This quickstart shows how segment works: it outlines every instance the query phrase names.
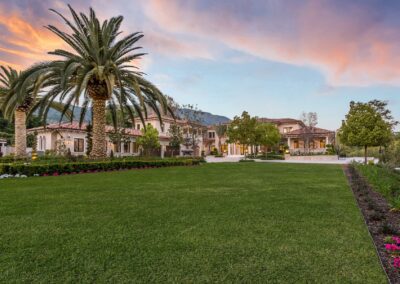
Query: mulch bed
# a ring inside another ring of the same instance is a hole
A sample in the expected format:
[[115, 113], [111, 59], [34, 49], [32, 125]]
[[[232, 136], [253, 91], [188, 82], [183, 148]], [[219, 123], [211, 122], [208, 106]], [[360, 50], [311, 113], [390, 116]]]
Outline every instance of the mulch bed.
[[400, 283], [400, 273], [392, 264], [393, 260], [388, 252], [386, 251], [384, 239], [388, 236], [397, 235], [400, 233], [400, 213], [398, 212], [390, 211], [390, 208], [387, 202], [381, 194], [373, 190], [364, 177], [360, 175], [358, 171], [351, 165], [344, 166], [344, 170], [359, 207], [364, 217], [365, 222], [372, 237], [382, 264], [391, 283]]

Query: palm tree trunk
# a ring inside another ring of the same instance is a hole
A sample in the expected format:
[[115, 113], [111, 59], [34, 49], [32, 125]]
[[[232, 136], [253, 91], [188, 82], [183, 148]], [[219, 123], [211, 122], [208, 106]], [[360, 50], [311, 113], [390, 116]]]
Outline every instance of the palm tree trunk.
[[27, 144], [26, 139], [27, 139], [26, 134], [26, 112], [17, 110], [16, 112], [15, 110], [15, 157], [20, 158], [25, 157], [26, 155], [26, 148]]
[[93, 109], [92, 113], [93, 117], [93, 126], [92, 134], [93, 132], [92, 141], [92, 150], [90, 154], [91, 158], [102, 158], [106, 157], [106, 134], [105, 130], [106, 122], [106, 115], [105, 111], [106, 107], [106, 101], [102, 99], [93, 99]]

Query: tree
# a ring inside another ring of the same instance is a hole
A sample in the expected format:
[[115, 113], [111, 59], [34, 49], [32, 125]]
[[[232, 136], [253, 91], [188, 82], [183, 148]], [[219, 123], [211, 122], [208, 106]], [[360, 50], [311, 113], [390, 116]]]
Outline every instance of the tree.
[[[14, 117], [15, 131], [14, 137], [15, 141], [15, 157], [20, 158], [26, 156], [27, 138], [26, 127], [27, 129], [27, 121], [35, 110], [35, 107], [40, 99], [40, 97], [35, 91], [35, 84], [30, 80], [26, 81], [22, 96], [18, 96], [18, 92], [16, 92], [16, 86], [21, 83], [21, 78], [24, 74], [10, 67], [0, 66], [0, 87], [1, 107], [3, 115], [10, 120]], [[48, 107], [59, 111], [63, 111], [69, 118], [73, 113], [67, 109], [64, 110], [64, 105], [56, 102], [49, 102]]]
[[257, 118], [255, 117], [251, 118], [248, 112], [244, 111], [241, 116], [235, 116], [233, 120], [229, 126], [227, 130], [227, 134], [229, 143], [238, 143], [242, 145], [246, 150], [248, 146], [256, 144], [256, 135], [255, 131], [257, 123]]
[[188, 150], [189, 148], [192, 152], [194, 156], [196, 151], [199, 148], [200, 138], [203, 133], [204, 125], [203, 127], [202, 120], [203, 112], [194, 105], [186, 104], [188, 105], [183, 105], [180, 109], [180, 118], [187, 121], [188, 126], [185, 130], [184, 137], [184, 142], [183, 144]]
[[342, 143], [348, 146], [360, 146], [364, 147], [365, 165], [367, 162], [367, 148], [373, 146], [382, 146], [386, 145], [390, 142], [392, 135], [392, 125], [382, 117], [382, 114], [375, 108], [368, 103], [354, 102], [350, 102], [350, 109], [343, 122], [338, 134]]
[[117, 148], [116, 152], [121, 152], [121, 143], [129, 143], [130, 141], [129, 137], [126, 133], [125, 128], [117, 128], [111, 133], [109, 133], [109, 136], [110, 140]]
[[92, 126], [89, 122], [86, 127], [86, 139], [87, 143], [86, 150], [86, 155], [89, 156], [91, 152], [92, 148]]
[[172, 123], [169, 128], [168, 131], [170, 138], [169, 146], [172, 148], [172, 156], [174, 155], [174, 151], [177, 150], [179, 151], [180, 147], [180, 146], [183, 142], [183, 134], [181, 129], [176, 123]]
[[278, 129], [274, 124], [268, 123], [258, 123], [256, 126], [256, 145], [262, 145], [267, 147], [272, 147], [276, 145], [280, 142], [281, 138], [281, 137], [280, 133]]
[[146, 128], [141, 130], [142, 134], [137, 140], [138, 145], [140, 145], [143, 149], [145, 155], [150, 156], [153, 151], [160, 148], [159, 138], [159, 134], [156, 128], [149, 124]]
[[[92, 158], [101, 158], [106, 156], [106, 134], [105, 130], [106, 122], [106, 103], [110, 109], [117, 109], [117, 105], [122, 112], [127, 113], [134, 124], [135, 115], [139, 116], [143, 123], [147, 113], [146, 107], [153, 109], [161, 122], [161, 111], [166, 113], [168, 109], [165, 98], [159, 89], [143, 78], [143, 73], [138, 71], [132, 62], [141, 58], [145, 53], [135, 53], [140, 47], [135, 45], [144, 36], [139, 31], [120, 38], [123, 17], [119, 16], [100, 22], [92, 8], [89, 14], [77, 13], [68, 5], [72, 17], [71, 21], [55, 10], [51, 10], [63, 19], [70, 32], [65, 32], [52, 25], [47, 25], [48, 29], [62, 39], [68, 47], [68, 50], [57, 49], [48, 53], [60, 57], [60, 59], [37, 64], [29, 68], [18, 88], [18, 92], [22, 94], [26, 80], [34, 80], [37, 88], [46, 86], [48, 91], [40, 102], [41, 113], [45, 116], [48, 110], [48, 104], [58, 98], [65, 102], [65, 109], [81, 105], [80, 122], [81, 124], [86, 112], [90, 106], [92, 107], [93, 147], [91, 154]], [[113, 127], [117, 128], [116, 120]]]
[[310, 143], [312, 140], [314, 136], [313, 135], [315, 128], [315, 127], [318, 123], [318, 117], [316, 112], [303, 112], [301, 115], [301, 120], [305, 126], [305, 127], [301, 129], [301, 133], [300, 136], [303, 141], [304, 145], [304, 151], [308, 153], [310, 150]]

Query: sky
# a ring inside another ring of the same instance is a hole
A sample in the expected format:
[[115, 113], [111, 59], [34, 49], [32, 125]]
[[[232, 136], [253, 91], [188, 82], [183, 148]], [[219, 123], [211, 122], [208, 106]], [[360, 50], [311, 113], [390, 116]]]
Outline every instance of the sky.
[[319, 119], [318, 126], [333, 130], [339, 127], [347, 112], [350, 100], [365, 102], [374, 99], [387, 100], [396, 119], [400, 120], [400, 10], [400, 1], [383, 0], [224, 0], [67, 0], [0, 0], [0, 64], [22, 69], [36, 62], [52, 58], [47, 52], [64, 47], [64, 43], [43, 26], [51, 24], [65, 30], [64, 22], [48, 9], [52, 8], [68, 16], [68, 2], [77, 11], [86, 13], [91, 6], [102, 20], [123, 14], [124, 20], [122, 27], [123, 35], [138, 31], [144, 32], [144, 37], [139, 44], [147, 54], [136, 65], [147, 74], [146, 78], [153, 82], [166, 94], [173, 97], [179, 103], [196, 105], [202, 110], [232, 118], [245, 110], [254, 116], [274, 118], [289, 117], [298, 119], [303, 111], [317, 112]]

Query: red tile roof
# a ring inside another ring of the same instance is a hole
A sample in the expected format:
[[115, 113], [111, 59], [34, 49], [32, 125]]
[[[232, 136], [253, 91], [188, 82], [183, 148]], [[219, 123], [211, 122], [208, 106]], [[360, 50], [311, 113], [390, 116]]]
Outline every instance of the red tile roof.
[[313, 128], [309, 127], [305, 127], [303, 128], [294, 130], [288, 133], [285, 134], [288, 135], [293, 135], [310, 134], [317, 134], [315, 135], [322, 134], [334, 134], [335, 132], [330, 130], [314, 127]]
[[[82, 131], [86, 131], [87, 124], [86, 123], [82, 123], [80, 127], [78, 122], [74, 122], [70, 123], [66, 122], [68, 123], [63, 123], [59, 124], [59, 123], [50, 124], [44, 127], [39, 127], [28, 129], [28, 131], [41, 130], [49, 129], [52, 130], [71, 130]], [[125, 133], [132, 136], [141, 136], [141, 131], [137, 129], [129, 128], [123, 128], [125, 129]], [[106, 132], [110, 133], [115, 131], [113, 126], [106, 126]]]
[[260, 122], [269, 123], [273, 123], [278, 125], [283, 124], [297, 124], [304, 125], [304, 124], [301, 120], [290, 118], [279, 118], [275, 119], [271, 118], [259, 118], [258, 121]]

